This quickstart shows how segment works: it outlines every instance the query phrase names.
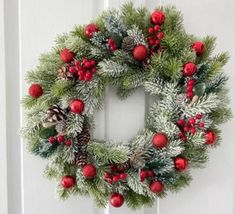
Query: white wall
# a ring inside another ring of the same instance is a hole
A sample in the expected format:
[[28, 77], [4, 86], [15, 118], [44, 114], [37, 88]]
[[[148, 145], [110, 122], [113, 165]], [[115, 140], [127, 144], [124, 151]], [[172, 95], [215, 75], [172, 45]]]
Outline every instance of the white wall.
[[[20, 149], [20, 141], [16, 131], [20, 125], [20, 98], [19, 91], [22, 97], [26, 92], [28, 87], [23, 80], [26, 71], [36, 66], [38, 57], [40, 53], [48, 51], [52, 45], [54, 39], [57, 34], [71, 30], [73, 25], [87, 23], [106, 7], [119, 7], [124, 0], [71, 0], [67, 1], [61, 0], [0, 0], [0, 67], [1, 71], [0, 86], [0, 111], [1, 115], [0, 126], [1, 141], [0, 148], [0, 165], [1, 169], [0, 184], [0, 214], [48, 214], [55, 213], [59, 214], [81, 212], [85, 214], [94, 214], [135, 213], [124, 207], [120, 209], [109, 208], [105, 209], [95, 209], [92, 200], [82, 197], [72, 198], [65, 202], [57, 201], [54, 197], [54, 183], [43, 178], [42, 172], [46, 162], [29, 154], [28, 154], [23, 143]], [[210, 160], [205, 169], [193, 171], [194, 182], [177, 195], [171, 194], [165, 199], [158, 201], [154, 208], [136, 211], [137, 214], [189, 214], [203, 213], [216, 214], [235, 214], [235, 172], [234, 168], [235, 158], [235, 151], [233, 131], [235, 119], [223, 126], [223, 136], [224, 142], [218, 149], [211, 151]], [[229, 84], [231, 98], [235, 91], [235, 78], [232, 74], [234, 66], [235, 52], [234, 40], [235, 36], [235, 1], [231, 0], [218, 1], [208, 0], [191, 1], [187, 0], [164, 0], [163, 4], [174, 4], [183, 12], [185, 19], [185, 25], [188, 31], [200, 36], [207, 34], [212, 34], [218, 37], [218, 50], [228, 50], [232, 57], [225, 70], [230, 76]], [[144, 124], [144, 115], [148, 101], [141, 89], [123, 103], [115, 95], [114, 89], [108, 88], [104, 110], [97, 113], [96, 120], [97, 128], [94, 134], [100, 138], [107, 138], [117, 140], [130, 139]], [[151, 10], [162, 2], [151, 0], [134, 1], [137, 6], [145, 5]], [[235, 113], [235, 102], [232, 98], [231, 106]]]

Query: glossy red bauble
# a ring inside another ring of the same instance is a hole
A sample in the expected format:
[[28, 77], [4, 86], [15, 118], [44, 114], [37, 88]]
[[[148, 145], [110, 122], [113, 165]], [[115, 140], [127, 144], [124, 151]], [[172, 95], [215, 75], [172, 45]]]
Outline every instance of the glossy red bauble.
[[164, 188], [164, 184], [160, 181], [155, 181], [151, 182], [149, 187], [151, 191], [155, 193], [159, 193], [163, 192]]
[[73, 176], [67, 175], [65, 176], [63, 176], [61, 181], [61, 185], [65, 188], [68, 189], [74, 186], [75, 184], [75, 178]]
[[133, 49], [133, 56], [135, 60], [139, 61], [143, 61], [147, 58], [148, 54], [148, 49], [145, 47], [147, 46], [141, 45], [137, 46]]
[[83, 176], [87, 179], [93, 179], [96, 175], [96, 167], [92, 164], [88, 164], [84, 166], [82, 170]]
[[66, 49], [61, 50], [60, 55], [61, 60], [65, 63], [70, 63], [72, 60], [73, 62], [73, 60], [75, 56], [75, 54], [71, 51], [69, 49], [65, 48]]
[[186, 63], [183, 68], [183, 75], [187, 77], [190, 77], [194, 75], [197, 71], [197, 67], [194, 63], [190, 62], [188, 63]]
[[152, 139], [152, 143], [154, 147], [158, 148], [162, 148], [166, 146], [168, 142], [168, 138], [166, 134], [162, 133], [158, 133], [154, 134], [154, 135]]
[[208, 145], [211, 145], [216, 143], [217, 139], [217, 136], [213, 131], [209, 130], [207, 131], [206, 131], [205, 135], [206, 141], [204, 142]]
[[174, 160], [174, 165], [176, 170], [181, 171], [183, 171], [187, 169], [188, 167], [188, 160], [186, 158], [182, 157], [176, 157]]
[[87, 25], [86, 26], [84, 30], [84, 32], [87, 38], [92, 38], [92, 37], [94, 33], [99, 31], [99, 29], [97, 25], [92, 23]]
[[79, 99], [75, 99], [71, 101], [70, 105], [70, 109], [73, 113], [80, 114], [83, 112], [85, 105], [83, 101]]
[[36, 84], [32, 84], [29, 88], [29, 95], [34, 98], [38, 98], [39, 97], [43, 94], [43, 90], [41, 86], [42, 85]]
[[160, 25], [164, 23], [165, 19], [165, 15], [164, 12], [160, 11], [154, 11], [151, 15], [151, 19], [152, 23], [157, 24], [155, 25]]
[[124, 198], [121, 194], [117, 193], [113, 193], [110, 198], [110, 202], [112, 206], [117, 208], [122, 206], [124, 202]]
[[205, 46], [203, 42], [199, 41], [197, 41], [193, 43], [192, 48], [196, 53], [198, 57], [199, 56], [203, 54], [205, 50]]

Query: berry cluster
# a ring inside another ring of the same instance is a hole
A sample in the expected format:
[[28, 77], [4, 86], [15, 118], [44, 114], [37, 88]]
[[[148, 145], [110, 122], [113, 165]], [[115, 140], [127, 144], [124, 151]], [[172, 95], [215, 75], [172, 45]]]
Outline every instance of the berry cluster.
[[187, 141], [186, 133], [191, 133], [193, 136], [196, 132], [196, 128], [202, 129], [203, 127], [204, 129], [204, 122], [201, 121], [202, 117], [202, 115], [200, 114], [198, 114], [194, 117], [190, 118], [187, 120], [181, 119], [177, 120], [177, 124], [179, 127], [181, 131], [179, 134], [180, 137], [183, 142]]
[[152, 53], [156, 52], [160, 47], [161, 40], [164, 38], [164, 32], [160, 31], [160, 25], [154, 25], [154, 26], [149, 28], [148, 31], [150, 35], [149, 35], [148, 39], [148, 43]]
[[127, 174], [124, 172], [119, 170], [118, 167], [117, 167], [114, 165], [110, 165], [110, 171], [112, 172], [106, 172], [104, 175], [104, 181], [105, 179], [108, 183], [112, 184], [121, 180], [125, 180], [127, 178]]
[[96, 71], [96, 64], [97, 64], [95, 60], [90, 60], [84, 57], [82, 61], [76, 60], [74, 62], [69, 68], [69, 72], [72, 74], [77, 74], [80, 81], [89, 81], [91, 80], [93, 75]]
[[140, 180], [142, 183], [145, 179], [150, 178], [154, 176], [154, 172], [151, 170], [147, 170], [143, 169], [141, 170], [139, 176], [140, 174]]
[[109, 49], [114, 52], [116, 49], [117, 51], [117, 46], [115, 42], [112, 38], [108, 38], [110, 39], [107, 39], [107, 44]]
[[48, 141], [50, 144], [59, 143], [64, 143], [67, 147], [68, 145], [68, 147], [72, 145], [72, 141], [69, 139], [65, 139], [65, 136], [63, 135], [59, 135], [57, 136], [53, 136], [49, 137]]
[[189, 79], [187, 82], [186, 92], [186, 96], [188, 99], [192, 99], [194, 95], [193, 92], [194, 87], [195, 83], [195, 80], [193, 79]]

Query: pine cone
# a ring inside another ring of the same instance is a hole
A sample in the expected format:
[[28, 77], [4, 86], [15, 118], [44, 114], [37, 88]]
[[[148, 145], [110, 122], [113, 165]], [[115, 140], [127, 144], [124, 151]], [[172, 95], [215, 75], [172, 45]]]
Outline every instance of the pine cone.
[[82, 132], [78, 135], [78, 144], [81, 146], [87, 145], [89, 143], [90, 139], [90, 131], [89, 126], [85, 121], [85, 124], [84, 124]]
[[129, 160], [124, 163], [120, 163], [116, 165], [117, 169], [119, 172], [123, 172], [127, 171], [130, 167], [130, 161]]
[[66, 118], [66, 114], [65, 110], [64, 110], [57, 105], [54, 105], [48, 109], [47, 112], [46, 122], [48, 122], [53, 123], [61, 121], [66, 120], [67, 116]]
[[62, 67], [58, 69], [58, 76], [60, 79], [69, 80], [73, 80], [73, 74], [70, 73], [67, 67], [63, 66]]
[[64, 120], [62, 121], [60, 121], [60, 122], [56, 124], [55, 128], [58, 133], [62, 133], [65, 132], [66, 124]]
[[75, 161], [77, 166], [82, 166], [82, 168], [85, 164], [86, 166], [87, 160], [87, 155], [82, 152], [78, 152], [76, 155]]
[[125, 37], [124, 36], [122, 43], [122, 49], [129, 52], [133, 52], [132, 51], [136, 44], [135, 45], [135, 41], [133, 37], [129, 36]]

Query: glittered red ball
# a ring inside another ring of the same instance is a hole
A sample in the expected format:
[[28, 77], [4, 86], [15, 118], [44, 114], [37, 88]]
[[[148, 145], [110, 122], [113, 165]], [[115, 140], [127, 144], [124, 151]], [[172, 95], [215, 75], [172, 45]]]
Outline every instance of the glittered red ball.
[[80, 114], [83, 112], [85, 105], [83, 101], [79, 99], [75, 99], [71, 101], [70, 105], [70, 109], [73, 113]]
[[193, 43], [192, 48], [196, 53], [198, 57], [199, 56], [203, 54], [205, 50], [205, 46], [203, 42], [199, 41], [197, 41]]
[[162, 133], [158, 133], [154, 134], [154, 135], [152, 139], [152, 143], [154, 147], [158, 148], [162, 148], [166, 146], [168, 142], [168, 136], [167, 138], [166, 134]]
[[146, 59], [148, 54], [148, 49], [145, 47], [147, 46], [141, 45], [137, 46], [133, 49], [133, 55], [134, 59], [138, 61], [142, 61]]
[[151, 191], [155, 193], [159, 193], [163, 192], [164, 188], [164, 184], [160, 181], [155, 181], [151, 182], [149, 187]]
[[121, 194], [117, 193], [113, 193], [110, 198], [110, 202], [112, 206], [117, 208], [122, 206], [124, 202], [124, 198]]
[[73, 176], [67, 175], [65, 176], [63, 176], [61, 181], [61, 185], [65, 188], [68, 189], [74, 186], [75, 184], [75, 178]]
[[38, 98], [39, 97], [43, 94], [43, 90], [41, 86], [42, 85], [36, 84], [32, 84], [29, 88], [29, 95], [34, 98]]
[[99, 29], [97, 25], [92, 23], [87, 25], [86, 24], [84, 31], [85, 34], [87, 38], [92, 38], [93, 34], [94, 33], [99, 31]]
[[197, 71], [197, 67], [194, 63], [190, 62], [188, 63], [186, 63], [183, 68], [183, 75], [187, 77], [190, 77], [194, 75]]
[[151, 19], [152, 23], [159, 25], [163, 24], [165, 20], [165, 16], [164, 12], [160, 11], [154, 11], [151, 15]]
[[213, 131], [209, 130], [207, 131], [206, 131], [205, 135], [206, 141], [204, 142], [208, 145], [211, 145], [216, 143], [217, 139], [217, 136]]
[[96, 175], [96, 167], [92, 164], [88, 164], [84, 166], [82, 170], [83, 176], [87, 179], [93, 179]]
[[188, 160], [186, 158], [182, 157], [176, 157], [174, 160], [174, 165], [176, 170], [181, 171], [183, 171], [187, 169], [188, 167]]
[[62, 50], [61, 49], [60, 56], [61, 60], [65, 63], [69, 63], [74, 59], [75, 55], [73, 52], [66, 48]]

